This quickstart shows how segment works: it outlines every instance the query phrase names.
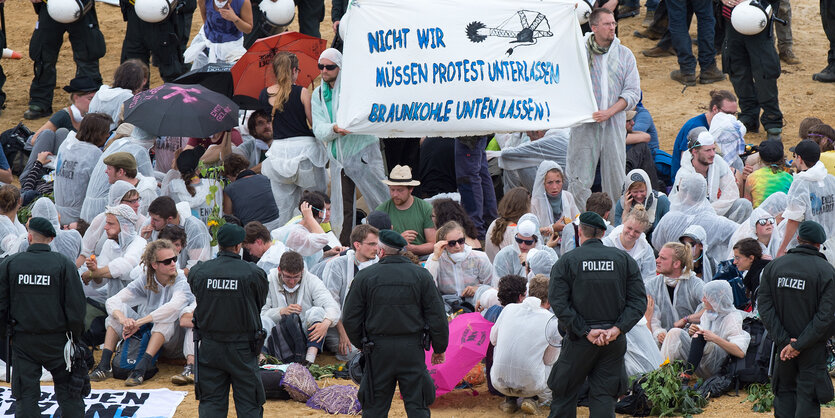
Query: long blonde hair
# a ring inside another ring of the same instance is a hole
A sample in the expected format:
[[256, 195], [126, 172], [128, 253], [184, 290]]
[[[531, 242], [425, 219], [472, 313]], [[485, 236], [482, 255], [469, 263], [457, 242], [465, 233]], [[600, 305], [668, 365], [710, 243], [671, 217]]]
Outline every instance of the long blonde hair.
[[272, 110], [272, 117], [277, 112], [282, 112], [285, 104], [288, 100], [294, 82], [293, 77], [294, 70], [299, 68], [299, 62], [298, 58], [295, 54], [285, 51], [281, 51], [276, 54], [272, 64], [274, 73], [276, 80], [276, 92], [269, 97], [274, 97], [274, 102]]
[[159, 262], [156, 258], [156, 251], [163, 249], [171, 249], [176, 253], [176, 249], [173, 243], [166, 239], [159, 239], [149, 243], [146, 247], [142, 255], [140, 262], [145, 266], [146, 276], [146, 281], [145, 288], [158, 294], [159, 290], [155, 278], [155, 272], [151, 265], [155, 262]]

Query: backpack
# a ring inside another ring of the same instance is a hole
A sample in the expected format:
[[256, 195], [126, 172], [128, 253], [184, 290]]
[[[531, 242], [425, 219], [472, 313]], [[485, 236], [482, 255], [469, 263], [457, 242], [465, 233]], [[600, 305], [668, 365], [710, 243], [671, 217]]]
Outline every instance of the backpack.
[[264, 347], [266, 353], [277, 358], [283, 363], [300, 363], [304, 362], [307, 349], [307, 337], [298, 314], [291, 314], [289, 315], [283, 315], [276, 326], [274, 326]]
[[[144, 355], [151, 337], [153, 324], [149, 323], [144, 325], [132, 335], [120, 343], [114, 351], [113, 357], [111, 365], [114, 378], [125, 380], [127, 378]], [[159, 351], [153, 358], [153, 362], [146, 370], [144, 376], [145, 380], [151, 379], [157, 372], [156, 361], [159, 355]]]
[[33, 135], [33, 132], [30, 130], [21, 122], [14, 128], [4, 131], [0, 136], [0, 145], [2, 145], [2, 150], [8, 162], [13, 175], [19, 176], [25, 167], [29, 158], [30, 152], [25, 150], [26, 140]]
[[737, 358], [730, 355], [727, 365], [727, 374], [733, 375], [734, 385], [736, 390], [754, 383], [769, 383], [774, 351], [774, 343], [760, 318], [744, 318], [742, 328], [750, 334], [751, 339], [744, 358]]
[[642, 376], [634, 380], [628, 394], [618, 401], [615, 408], [615, 412], [637, 417], [647, 416], [651, 414], [652, 406], [641, 384], [647, 381], [645, 376]]
[[260, 377], [265, 393], [266, 399], [290, 400], [291, 398], [288, 392], [282, 387], [280, 383], [284, 373], [280, 370], [270, 370], [260, 369]]
[[726, 260], [718, 263], [713, 279], [714, 280], [726, 280], [730, 284], [733, 294], [733, 300], [734, 306], [738, 309], [744, 310], [749, 306], [750, 302], [746, 294], [746, 290], [744, 285], [742, 276], [737, 267], [733, 264], [733, 260]]

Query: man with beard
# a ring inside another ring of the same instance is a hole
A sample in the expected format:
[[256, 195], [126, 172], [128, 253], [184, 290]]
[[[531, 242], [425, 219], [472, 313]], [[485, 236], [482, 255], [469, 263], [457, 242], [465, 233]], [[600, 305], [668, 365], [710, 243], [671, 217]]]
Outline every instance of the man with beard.
[[432, 218], [432, 206], [425, 201], [412, 195], [415, 186], [420, 185], [420, 181], [413, 179], [411, 169], [407, 166], [396, 165], [392, 170], [388, 179], [381, 181], [389, 187], [390, 199], [378, 206], [376, 210], [387, 213], [391, 219], [392, 228], [396, 231], [406, 240], [408, 244], [405, 249], [419, 256], [431, 254], [434, 250], [436, 230]]

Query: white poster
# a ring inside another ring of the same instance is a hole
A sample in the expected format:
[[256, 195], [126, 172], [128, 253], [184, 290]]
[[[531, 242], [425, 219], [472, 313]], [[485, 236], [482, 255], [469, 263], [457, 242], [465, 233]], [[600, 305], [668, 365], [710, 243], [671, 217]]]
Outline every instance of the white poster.
[[[94, 390], [85, 399], [85, 416], [103, 418], [125, 418], [129, 417], [142, 418], [173, 417], [177, 407], [189, 392], [182, 391], [173, 391], [166, 389], [132, 390]], [[41, 412], [41, 417], [52, 417], [57, 411], [58, 405], [53, 386], [41, 386], [41, 398], [39, 405]], [[0, 387], [0, 416], [15, 416], [16, 404], [9, 387]]]
[[405, 2], [401, 0], [353, 0], [343, 23], [346, 31], [337, 120], [339, 126], [352, 132], [389, 137], [452, 136], [558, 128], [593, 121], [592, 114], [597, 108], [592, 89], [585, 47], [574, 9], [576, 0], [454, 0], [426, 0]]

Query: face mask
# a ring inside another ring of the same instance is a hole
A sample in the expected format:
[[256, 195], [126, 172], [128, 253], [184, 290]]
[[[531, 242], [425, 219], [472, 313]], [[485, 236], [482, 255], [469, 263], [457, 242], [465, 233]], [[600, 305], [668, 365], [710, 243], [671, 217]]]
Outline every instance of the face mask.
[[358, 263], [357, 266], [359, 270], [363, 270], [363, 269], [368, 267], [376, 263], [377, 260], [376, 259], [372, 259], [367, 261]]
[[666, 277], [667, 276], [664, 277], [665, 283], [666, 285], [670, 287], [674, 287], [677, 285], [678, 279], [674, 278]]
[[82, 121], [83, 117], [80, 110], [74, 104], [70, 106], [73, 118], [76, 123], [80, 123]]
[[219, 9], [225, 7], [228, 2], [228, 0], [221, 2], [217, 0], [214, 0], [214, 5]]
[[453, 262], [458, 263], [462, 262], [463, 261], [467, 258], [467, 254], [463, 251], [462, 252], [454, 253], [448, 253]]
[[300, 283], [295, 286], [291, 288], [292, 287], [289, 287], [285, 284], [282, 285], [285, 290], [290, 293], [292, 293], [296, 291], [300, 286]]

